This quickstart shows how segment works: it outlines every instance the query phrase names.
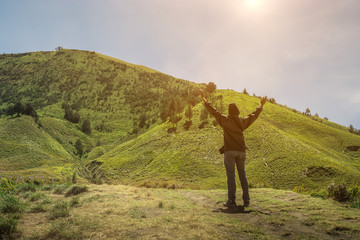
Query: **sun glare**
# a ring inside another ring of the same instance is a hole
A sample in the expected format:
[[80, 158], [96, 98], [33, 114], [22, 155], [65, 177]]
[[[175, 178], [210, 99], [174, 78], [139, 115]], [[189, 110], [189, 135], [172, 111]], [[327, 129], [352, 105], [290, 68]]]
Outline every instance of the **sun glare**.
[[250, 7], [255, 8], [259, 7], [259, 5], [260, 5], [262, 1], [260, 0], [245, 0], [247, 1], [247, 5]]

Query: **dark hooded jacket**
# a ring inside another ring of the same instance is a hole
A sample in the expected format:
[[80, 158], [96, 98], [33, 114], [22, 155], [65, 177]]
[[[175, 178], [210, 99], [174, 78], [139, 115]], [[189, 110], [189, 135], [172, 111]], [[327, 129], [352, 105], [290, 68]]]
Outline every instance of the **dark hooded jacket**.
[[204, 104], [211, 115], [213, 115], [219, 124], [223, 128], [224, 136], [224, 151], [239, 151], [244, 152], [246, 151], [246, 147], [243, 133], [257, 118], [262, 111], [262, 107], [258, 107], [255, 111], [244, 118], [239, 118], [237, 114], [227, 116], [222, 114], [217, 110], [208, 102]]

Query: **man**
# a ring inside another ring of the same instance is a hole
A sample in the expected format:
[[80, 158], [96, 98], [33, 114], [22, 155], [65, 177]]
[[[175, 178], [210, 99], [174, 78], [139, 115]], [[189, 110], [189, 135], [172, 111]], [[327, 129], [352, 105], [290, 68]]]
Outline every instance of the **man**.
[[235, 196], [236, 192], [235, 171], [235, 163], [237, 168], [243, 192], [243, 199], [245, 207], [249, 206], [250, 202], [248, 183], [245, 170], [245, 166], [246, 154], [245, 155], [246, 147], [243, 132], [255, 121], [261, 112], [264, 105], [267, 101], [267, 96], [261, 98], [260, 105], [255, 111], [244, 118], [239, 118], [240, 111], [239, 110], [235, 103], [230, 103], [228, 109], [229, 115], [227, 116], [222, 114], [212, 106], [206, 99], [203, 90], [199, 88], [200, 95], [207, 109], [211, 115], [213, 115], [219, 124], [223, 128], [224, 136], [224, 144], [223, 148], [224, 152], [224, 161], [226, 169], [228, 192], [228, 201], [223, 205], [226, 207], [236, 207]]

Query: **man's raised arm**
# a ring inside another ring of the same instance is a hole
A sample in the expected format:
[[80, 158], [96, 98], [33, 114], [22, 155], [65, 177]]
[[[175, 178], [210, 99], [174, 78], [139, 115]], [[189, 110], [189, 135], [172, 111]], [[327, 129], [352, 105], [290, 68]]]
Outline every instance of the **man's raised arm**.
[[250, 114], [245, 118], [242, 119], [244, 128], [244, 130], [246, 129], [257, 119], [261, 112], [263, 108], [263, 107], [267, 101], [267, 96], [263, 96], [260, 101], [260, 105], [254, 112]]
[[223, 121], [226, 117], [222, 114], [216, 109], [206, 100], [205, 95], [202, 89], [199, 89], [200, 96], [202, 99], [206, 108], [209, 112], [212, 116], [213, 115], [221, 127]]

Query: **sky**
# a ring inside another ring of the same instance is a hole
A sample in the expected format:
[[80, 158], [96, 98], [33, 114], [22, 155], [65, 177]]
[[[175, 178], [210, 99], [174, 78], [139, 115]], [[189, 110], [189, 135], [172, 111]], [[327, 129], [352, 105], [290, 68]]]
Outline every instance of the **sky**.
[[249, 93], [274, 98], [279, 103], [303, 111], [307, 108], [323, 117], [348, 127], [351, 123], [355, 128], [360, 129], [360, 1], [354, 0], [180, 0], [0, 0], [0, 53], [16, 53], [36, 51], [52, 51], [58, 46], [65, 48], [95, 51], [132, 63], [146, 66], [176, 77], [199, 83], [215, 82], [218, 89], [231, 89], [242, 92], [245, 87]]

